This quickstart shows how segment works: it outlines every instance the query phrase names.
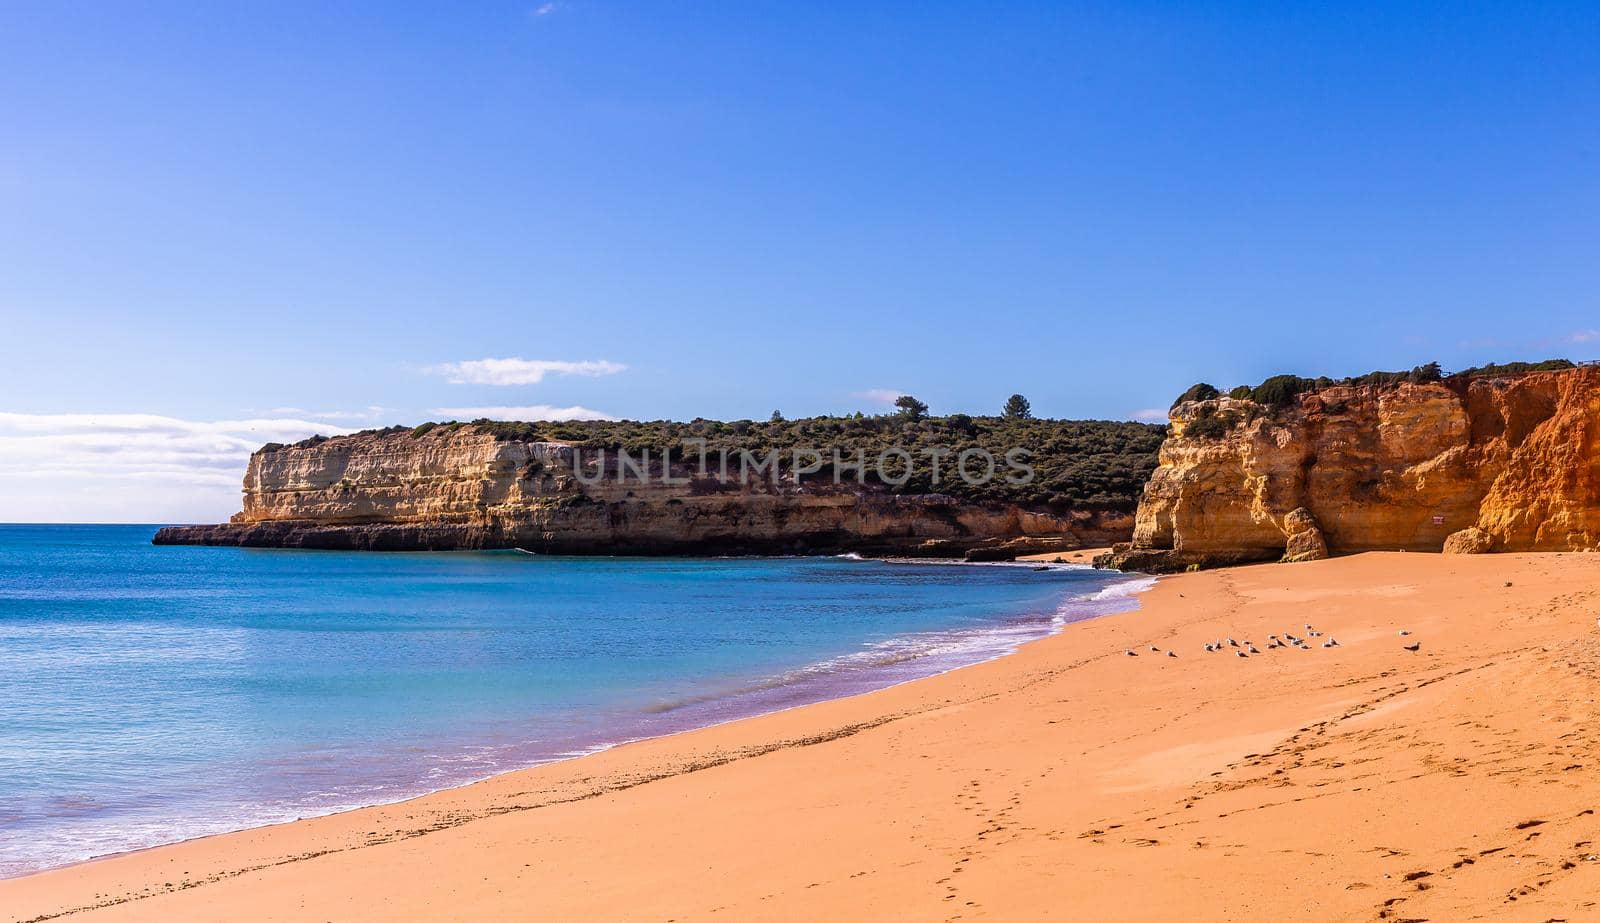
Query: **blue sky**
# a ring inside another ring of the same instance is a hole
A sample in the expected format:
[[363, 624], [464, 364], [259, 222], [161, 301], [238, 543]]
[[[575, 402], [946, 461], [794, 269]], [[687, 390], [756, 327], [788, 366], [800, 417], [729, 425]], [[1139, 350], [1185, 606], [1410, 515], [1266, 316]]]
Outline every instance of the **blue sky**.
[[750, 417], [880, 409], [884, 393], [911, 391], [940, 411], [991, 412], [1017, 390], [1043, 415], [1129, 419], [1201, 379], [1225, 386], [1283, 372], [1341, 375], [1439, 360], [1448, 370], [1491, 360], [1600, 356], [1600, 11], [1594, 4], [918, 3], [914, 4], [676, 3], [557, 0], [543, 3], [8, 3], [0, 7], [0, 482], [0, 519], [206, 521], [236, 510], [243, 452], [265, 438], [516, 408], [637, 418]]

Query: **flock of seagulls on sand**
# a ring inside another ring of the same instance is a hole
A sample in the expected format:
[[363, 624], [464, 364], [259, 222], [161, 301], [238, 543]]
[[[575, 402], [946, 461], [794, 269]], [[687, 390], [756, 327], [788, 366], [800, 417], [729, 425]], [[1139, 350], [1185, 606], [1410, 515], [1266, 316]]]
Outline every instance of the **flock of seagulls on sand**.
[[[1248, 639], [1241, 642], [1231, 638], [1206, 644], [1204, 649], [1208, 652], [1221, 652], [1233, 647], [1236, 656], [1245, 657], [1264, 653]], [[1279, 648], [1297, 648], [1306, 652], [1312, 649], [1308, 640], [1286, 632], [1281, 637], [1276, 634], [1269, 634], [1266, 649], [1270, 651]], [[1324, 638], [1324, 633], [1315, 629], [1311, 624], [1305, 624], [1304, 629], [1308, 638]], [[1328, 637], [1319, 644], [1324, 649], [1338, 647], [1340, 643], [1332, 637]]]
[[[1297, 648], [1303, 651], [1312, 651], [1310, 639], [1323, 638], [1325, 633], [1316, 629], [1309, 623], [1304, 625], [1305, 639], [1288, 632], [1282, 635], [1269, 634], [1266, 650]], [[1231, 649], [1235, 656], [1243, 658], [1264, 653], [1248, 639], [1240, 641], [1230, 637], [1223, 640], [1206, 643], [1203, 649], [1209, 653], [1225, 652]], [[1320, 648], [1329, 649], [1342, 646], [1335, 638], [1330, 636], [1320, 642]], [[1404, 650], [1415, 652], [1420, 650], [1420, 641], [1414, 641], [1403, 646]], [[1153, 644], [1149, 649], [1152, 654], [1163, 654], [1163, 649]], [[1139, 654], [1131, 648], [1124, 652], [1126, 656], [1135, 657]], [[1178, 656], [1173, 650], [1164, 650], [1165, 656], [1174, 658]], [[1408, 637], [1411, 632], [1402, 628], [1398, 633], [1400, 637]]]

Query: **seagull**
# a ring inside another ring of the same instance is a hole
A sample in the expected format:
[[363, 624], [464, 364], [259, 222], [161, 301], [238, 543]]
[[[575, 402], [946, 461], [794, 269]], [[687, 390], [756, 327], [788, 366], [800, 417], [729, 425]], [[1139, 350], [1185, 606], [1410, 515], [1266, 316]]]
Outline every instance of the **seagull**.
[[1242, 658], [1248, 657], [1244, 651], [1236, 651], [1236, 656]]
[[1205, 644], [1205, 652], [1213, 652], [1215, 647], [1210, 643]]
[[1161, 649], [1159, 647], [1152, 645], [1150, 651], [1156, 653], [1160, 653]]
[[1174, 651], [1169, 650], [1165, 653], [1168, 657], [1175, 658], [1178, 656]]
[[1339, 642], [1334, 638], [1330, 638], [1325, 644], [1329, 647], [1334, 647], [1339, 646]]
[[1251, 654], [1258, 654], [1262, 653], [1253, 645], [1250, 645], [1247, 651]]
[[1234, 639], [1230, 637], [1227, 640], [1228, 645], [1232, 647], [1239, 647], [1239, 643]]
[[1130, 649], [1125, 651], [1125, 655], [1131, 657], [1138, 656], [1135, 652]]
[[1313, 631], [1313, 626], [1308, 623], [1304, 625], [1304, 629], [1309, 632]]
[[1402, 637], [1410, 635], [1412, 633], [1408, 630], [1402, 629], [1397, 633]]
[[1416, 652], [1420, 649], [1420, 642], [1413, 642], [1413, 643], [1404, 647], [1405, 650]]

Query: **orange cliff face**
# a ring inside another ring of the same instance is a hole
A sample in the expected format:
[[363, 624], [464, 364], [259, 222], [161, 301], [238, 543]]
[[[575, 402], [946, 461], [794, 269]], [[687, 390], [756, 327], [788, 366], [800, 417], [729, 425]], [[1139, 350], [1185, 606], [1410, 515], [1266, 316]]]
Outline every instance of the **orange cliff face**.
[[693, 465], [675, 463], [668, 473], [655, 455], [649, 477], [601, 477], [595, 451], [579, 454], [570, 443], [499, 438], [483, 426], [436, 427], [422, 436], [404, 430], [365, 433], [260, 450], [252, 456], [245, 476], [243, 509], [226, 525], [166, 527], [156, 535], [156, 544], [203, 544], [379, 550], [434, 550], [516, 548], [549, 553], [655, 554], [834, 553], [844, 551], [995, 559], [1125, 541], [1132, 531], [1132, 514], [1112, 509], [1060, 509], [974, 503], [939, 494], [901, 494], [869, 486], [733, 480], [699, 477]]
[[1347, 552], [1398, 550], [1467, 552], [1600, 549], [1600, 366], [1568, 370], [1415, 384], [1334, 386], [1299, 395], [1290, 406], [1274, 411], [1249, 401], [1223, 397], [1180, 404], [1172, 410], [1169, 434], [1138, 508], [1133, 540], [1101, 562], [1132, 569], [1170, 570], [1258, 560], [1303, 560]]

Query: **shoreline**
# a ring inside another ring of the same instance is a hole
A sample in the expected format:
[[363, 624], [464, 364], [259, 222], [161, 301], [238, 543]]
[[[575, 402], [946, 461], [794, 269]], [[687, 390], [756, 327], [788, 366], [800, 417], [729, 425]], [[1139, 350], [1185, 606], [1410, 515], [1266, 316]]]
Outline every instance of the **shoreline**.
[[[1600, 659], [1594, 632], [1600, 555], [1552, 554], [1463, 557], [1376, 553], [1299, 565], [1264, 565], [1168, 577], [1141, 597], [1141, 609], [1073, 623], [1008, 655], [881, 690], [633, 743], [389, 805], [194, 840], [0, 881], [0, 904], [18, 919], [205, 919], [217, 917], [369, 919], [510, 916], [698, 917], [719, 909], [758, 919], [808, 911], [873, 916], [978, 915], [1154, 920], [1186, 912], [1207, 919], [1422, 917], [1582, 915], [1600, 868], [1570, 844], [1600, 837], [1600, 786], [1584, 771]], [[1234, 658], [1200, 651], [1216, 635], [1298, 631], [1309, 620], [1339, 637], [1341, 648]], [[1179, 655], [1127, 658], [1154, 643]], [[1417, 653], [1401, 649], [1400, 626], [1423, 644]]]
[[[781, 706], [771, 710], [729, 717], [707, 724], [593, 745], [582, 750], [528, 765], [498, 770], [487, 775], [450, 784], [393, 800], [361, 804], [299, 818], [268, 822], [220, 832], [200, 834], [168, 842], [109, 853], [7, 877], [0, 876], [0, 885], [46, 874], [238, 834], [277, 828], [374, 809], [396, 807], [445, 793], [467, 789], [505, 776], [534, 771], [555, 765], [578, 761], [623, 747], [666, 739], [743, 722], [757, 720], [836, 701], [845, 701], [921, 682], [1012, 656], [1026, 646], [1044, 641], [1077, 622], [1135, 610], [1135, 606], [1100, 614], [1092, 614], [1056, 625], [1048, 634], [1019, 642], [1012, 648], [972, 662], [955, 664], [927, 674], [896, 680], [886, 685], [842, 694], [833, 697]], [[1016, 566], [1033, 559], [1054, 562], [1056, 555], [1052, 552], [1010, 562], [972, 562], [955, 559], [905, 559], [907, 563], [977, 566]], [[1134, 599], [1161, 577], [1128, 572], [1128, 580], [1110, 585], [1099, 592], [1150, 580], [1149, 584], [1126, 598]], [[1071, 597], [1063, 602], [1088, 601], [1094, 597]], [[896, 563], [899, 559], [863, 559]]]
[[[582, 759], [620, 747], [777, 714], [825, 702], [855, 697], [937, 676], [1010, 655], [1022, 646], [1052, 635], [1074, 621], [1106, 614], [1087, 610], [1072, 616], [1069, 610], [1116, 604], [1127, 594], [1104, 595], [1109, 589], [1142, 583], [1141, 575], [1105, 572], [1108, 584], [1090, 593], [1068, 590], [1055, 604], [1055, 616], [1033, 629], [1032, 622], [1013, 615], [984, 626], [965, 629], [933, 629], [896, 635], [826, 660], [804, 662], [758, 681], [728, 685], [718, 691], [645, 709], [637, 722], [612, 728], [619, 736], [585, 736], [567, 741], [571, 746], [531, 760], [506, 763], [482, 773], [414, 784], [386, 798], [337, 804], [297, 814], [294, 809], [262, 810], [243, 825], [189, 824], [199, 830], [168, 840], [118, 849], [61, 863], [0, 875], [0, 883], [230, 835], [397, 805], [486, 782], [498, 777]], [[971, 562], [958, 559], [902, 559], [833, 555], [822, 557], [850, 557], [863, 563], [985, 567], [1002, 566], [1043, 568], [1048, 562], [1069, 570], [1090, 569], [1084, 564], [1058, 560], [1059, 554], [1041, 554], [1013, 562]], [[888, 659], [823, 670], [818, 668], [869, 654], [876, 646], [932, 640], [945, 644], [973, 642], [978, 646], [953, 654], [929, 649], [899, 659], [886, 653]], [[681, 719], [659, 717], [684, 712]], [[1022, 640], [1007, 637], [1015, 631]]]

